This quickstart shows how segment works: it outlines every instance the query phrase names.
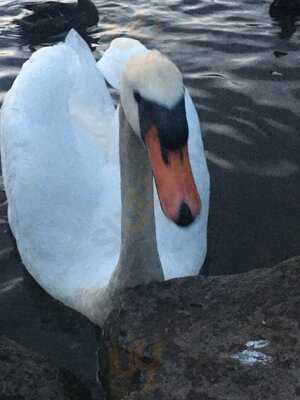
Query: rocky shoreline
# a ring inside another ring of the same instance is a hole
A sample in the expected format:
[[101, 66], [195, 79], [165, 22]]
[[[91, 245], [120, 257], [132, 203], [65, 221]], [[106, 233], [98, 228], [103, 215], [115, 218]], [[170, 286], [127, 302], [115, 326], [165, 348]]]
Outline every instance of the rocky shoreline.
[[66, 370], [60, 369], [51, 365], [47, 359], [29, 350], [4, 336], [0, 336], [0, 399], [5, 400], [92, 400], [89, 389], [84, 386], [73, 374]]
[[119, 306], [112, 312], [104, 327], [102, 345], [102, 360], [103, 382], [110, 400], [168, 400], [295, 400], [300, 397], [300, 257], [286, 261], [275, 268], [256, 270], [238, 275], [177, 279], [160, 284], [154, 284], [128, 291], [121, 297]]
[[[100, 377], [106, 391], [108, 400], [255, 400], [295, 400], [300, 397], [300, 257], [296, 257], [271, 268], [255, 270], [243, 274], [211, 277], [192, 277], [143, 286], [124, 292], [116, 308], [110, 315], [99, 338]], [[2, 335], [0, 339], [0, 400], [71, 399], [92, 399], [89, 389], [72, 373], [52, 365], [45, 359]]]

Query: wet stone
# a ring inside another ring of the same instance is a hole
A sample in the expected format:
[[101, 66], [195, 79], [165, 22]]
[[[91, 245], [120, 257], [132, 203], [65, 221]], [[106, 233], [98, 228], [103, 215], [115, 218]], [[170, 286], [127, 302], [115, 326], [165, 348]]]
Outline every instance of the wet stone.
[[91, 397], [89, 390], [72, 374], [69, 371], [57, 368], [49, 363], [46, 358], [36, 354], [4, 336], [0, 336], [0, 400], [7, 400], [89, 400]]
[[210, 277], [197, 277], [178, 279], [163, 283], [150, 285], [146, 288], [141, 286], [126, 292], [120, 297], [120, 303], [106, 321], [101, 342], [101, 361], [102, 365], [101, 378], [106, 388], [108, 400], [242, 400], [294, 400], [299, 397], [300, 355], [300, 293], [299, 289], [300, 275], [300, 257], [287, 261], [273, 268], [257, 270], [238, 275]]

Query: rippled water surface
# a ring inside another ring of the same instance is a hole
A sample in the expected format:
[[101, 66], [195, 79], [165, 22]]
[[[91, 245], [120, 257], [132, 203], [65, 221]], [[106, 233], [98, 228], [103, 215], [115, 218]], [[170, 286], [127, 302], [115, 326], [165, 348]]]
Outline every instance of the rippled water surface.
[[[255, 0], [232, 1], [228, 0], [146, 1], [109, 2], [97, 0], [100, 18], [98, 26], [89, 31], [91, 45], [97, 59], [113, 38], [122, 35], [129, 35], [143, 41], [149, 47], [159, 49], [175, 61], [184, 73], [185, 80], [197, 105], [201, 121], [212, 184], [211, 208], [209, 230], [209, 253], [205, 270], [209, 273], [229, 273], [247, 270], [256, 267], [269, 266], [286, 258], [300, 253], [300, 186], [299, 182], [300, 148], [300, 30], [297, 18], [286, 18], [272, 19], [269, 14], [269, 1]], [[21, 35], [14, 20], [24, 15], [21, 1], [2, 1], [0, 3], [0, 80], [1, 100], [11, 85], [23, 62], [41, 45], [50, 44], [59, 38], [29, 38]], [[5, 199], [2, 191], [0, 215], [1, 243], [0, 253], [3, 283], [0, 296], [9, 293], [23, 293], [20, 263], [14, 259], [11, 240], [8, 234], [5, 211]], [[2, 300], [7, 310], [13, 305]], [[22, 302], [16, 294], [11, 301]]]

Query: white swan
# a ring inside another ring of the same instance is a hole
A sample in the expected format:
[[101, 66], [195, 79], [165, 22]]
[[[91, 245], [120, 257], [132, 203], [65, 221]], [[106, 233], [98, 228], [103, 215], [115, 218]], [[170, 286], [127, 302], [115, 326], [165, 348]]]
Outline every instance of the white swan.
[[[111, 308], [113, 295], [121, 289], [152, 281], [197, 274], [205, 259], [208, 210], [209, 206], [209, 180], [198, 118], [193, 102], [183, 85], [181, 73], [169, 60], [156, 51], [149, 51], [140, 43], [132, 39], [116, 39], [105, 53], [98, 67], [88, 47], [75, 31], [71, 31], [64, 43], [39, 50], [26, 62], [5, 99], [1, 115], [1, 151], [4, 182], [8, 201], [8, 216], [23, 262], [30, 273], [51, 295], [87, 316], [91, 320], [100, 325]], [[102, 75], [120, 91], [121, 106], [115, 111], [111, 98]], [[154, 173], [164, 214], [155, 188], [154, 193], [155, 225], [153, 214], [153, 179], [149, 159]], [[184, 228], [174, 224], [188, 225], [196, 216], [200, 209], [198, 192], [202, 203], [200, 214], [192, 224]], [[189, 169], [186, 145], [188, 131], [188, 147], [193, 175]], [[122, 187], [122, 242], [121, 237], [121, 183]], [[119, 117], [120, 121], [120, 163], [119, 158]], [[120, 164], [122, 178], [120, 183]]]

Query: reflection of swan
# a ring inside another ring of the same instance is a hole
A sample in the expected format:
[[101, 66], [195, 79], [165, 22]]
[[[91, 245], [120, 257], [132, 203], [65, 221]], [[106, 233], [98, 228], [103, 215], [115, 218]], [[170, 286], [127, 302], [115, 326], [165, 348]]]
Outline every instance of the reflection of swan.
[[[157, 51], [149, 51], [139, 43], [131, 39], [118, 39], [105, 54], [98, 68], [87, 46], [73, 30], [64, 43], [37, 51], [25, 65], [4, 101], [1, 123], [1, 143], [3, 172], [9, 207], [8, 216], [23, 261], [30, 273], [49, 293], [66, 304], [78, 310], [100, 325], [111, 307], [113, 295], [121, 289], [161, 279], [197, 274], [204, 260], [206, 252], [206, 235], [209, 195], [209, 181], [198, 119], [192, 100], [183, 85], [181, 74], [175, 66]], [[121, 77], [119, 113], [115, 111], [102, 74], [118, 87]], [[155, 189], [154, 194], [155, 220], [153, 213], [153, 189], [151, 165], [159, 191], [160, 203]], [[190, 225], [200, 208], [198, 193], [201, 197], [202, 205], [200, 216]], [[197, 189], [189, 166], [188, 151], [196, 183]], [[122, 241], [120, 226], [122, 201]], [[170, 220], [180, 225], [189, 225], [183, 229]], [[185, 144], [189, 133], [188, 150]], [[120, 187], [120, 166], [121, 170], [121, 192]], [[161, 211], [160, 202], [166, 216]]]
[[96, 25], [98, 21], [98, 12], [96, 7], [91, 0], [78, 0], [77, 4], [60, 3], [58, 2], [50, 1], [43, 3], [27, 3], [24, 7], [31, 11], [35, 12], [17, 21], [23, 30], [24, 32], [32, 34], [44, 34], [51, 35], [63, 32], [73, 27], [81, 31], [92, 25]]

